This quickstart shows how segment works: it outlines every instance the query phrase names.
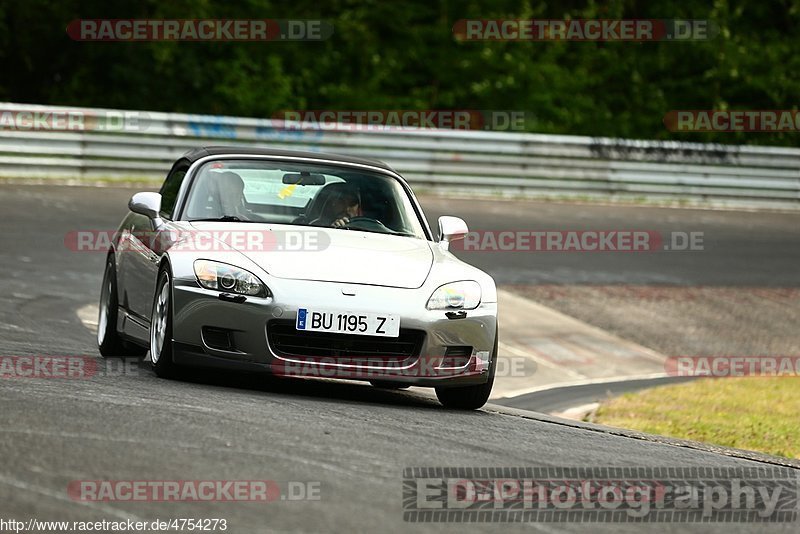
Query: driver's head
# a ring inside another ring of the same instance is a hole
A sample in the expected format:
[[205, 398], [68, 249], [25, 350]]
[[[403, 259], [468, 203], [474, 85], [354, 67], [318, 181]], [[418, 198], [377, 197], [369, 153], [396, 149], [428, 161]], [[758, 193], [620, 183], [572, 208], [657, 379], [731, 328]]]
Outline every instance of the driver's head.
[[221, 206], [224, 214], [234, 214], [235, 211], [243, 205], [243, 199], [244, 183], [240, 176], [233, 172], [227, 171], [219, 174], [216, 178], [217, 189]]
[[360, 202], [358, 192], [356, 188], [349, 185], [344, 184], [335, 191], [330, 200], [331, 213], [336, 217], [357, 217], [360, 211]]

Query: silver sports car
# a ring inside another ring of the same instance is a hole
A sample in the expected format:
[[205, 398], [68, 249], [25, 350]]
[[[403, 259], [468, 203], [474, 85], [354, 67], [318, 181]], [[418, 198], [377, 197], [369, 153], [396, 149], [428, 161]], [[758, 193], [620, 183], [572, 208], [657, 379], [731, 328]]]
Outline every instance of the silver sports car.
[[151, 366], [159, 377], [176, 377], [185, 366], [268, 372], [288, 376], [365, 380], [378, 387], [401, 388], [413, 385], [434, 387], [443, 406], [475, 410], [486, 403], [493, 385], [498, 343], [496, 287], [492, 277], [448, 253], [448, 244], [468, 232], [463, 219], [440, 217], [438, 239], [434, 237], [408, 183], [386, 164], [376, 161], [323, 154], [234, 147], [204, 147], [189, 152], [175, 162], [159, 192], [140, 192], [131, 197], [128, 213], [114, 236], [106, 264], [101, 296], [98, 335], [99, 352], [106, 357], [150, 354]]

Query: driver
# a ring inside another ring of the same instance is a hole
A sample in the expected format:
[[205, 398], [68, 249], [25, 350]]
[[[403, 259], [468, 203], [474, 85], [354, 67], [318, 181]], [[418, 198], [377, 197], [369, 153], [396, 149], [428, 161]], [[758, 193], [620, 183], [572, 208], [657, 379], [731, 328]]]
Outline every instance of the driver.
[[244, 220], [252, 220], [254, 214], [245, 206], [244, 191], [244, 183], [241, 177], [233, 172], [227, 171], [219, 174], [211, 183], [216, 186], [216, 191], [222, 213], [221, 216], [234, 216]]
[[311, 223], [315, 225], [338, 227], [343, 227], [347, 225], [351, 219], [356, 217], [361, 216], [361, 206], [358, 191], [355, 187], [348, 185], [342, 184], [342, 187], [336, 188], [328, 199], [320, 217]]

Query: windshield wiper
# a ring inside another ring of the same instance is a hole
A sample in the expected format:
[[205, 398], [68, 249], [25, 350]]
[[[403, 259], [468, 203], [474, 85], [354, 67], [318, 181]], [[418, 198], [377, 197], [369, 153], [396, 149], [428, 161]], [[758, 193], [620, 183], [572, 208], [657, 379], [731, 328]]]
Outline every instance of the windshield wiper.
[[255, 222], [248, 220], [243, 220], [236, 216], [232, 215], [224, 215], [219, 217], [192, 219], [188, 222], [203, 222], [207, 221], [224, 222]]
[[374, 233], [384, 235], [391, 235], [407, 237], [417, 237], [416, 234], [405, 232], [395, 231], [387, 228], [388, 231], [371, 230], [363, 228], [355, 227], [342, 226], [340, 227], [333, 227], [331, 228], [352, 231], [370, 233]]

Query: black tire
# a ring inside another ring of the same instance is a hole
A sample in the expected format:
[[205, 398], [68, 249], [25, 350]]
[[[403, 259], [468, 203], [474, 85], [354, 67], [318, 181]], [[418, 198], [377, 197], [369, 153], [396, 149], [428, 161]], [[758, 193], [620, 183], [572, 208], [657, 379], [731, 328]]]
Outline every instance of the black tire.
[[498, 351], [498, 335], [496, 332], [494, 346], [489, 369], [489, 376], [487, 382], [483, 384], [457, 387], [435, 387], [437, 397], [442, 405], [447, 408], [466, 410], [475, 410], [481, 408], [488, 401], [493, 385], [495, 374]]
[[411, 386], [402, 383], [389, 381], [379, 380], [374, 380], [369, 383], [374, 387], [381, 389], [385, 389], [396, 390], [406, 389]]
[[98, 349], [102, 357], [106, 358], [119, 357], [141, 357], [146, 353], [147, 349], [125, 341], [116, 330], [118, 315], [118, 298], [116, 276], [116, 269], [113, 255], [109, 255], [106, 262], [101, 290], [98, 318], [98, 327], [97, 337]]
[[[173, 314], [171, 277], [167, 269], [162, 269], [159, 274], [153, 301], [153, 305], [151, 313], [150, 336], [150, 348], [151, 366], [156, 375], [162, 378], [175, 378], [178, 374], [178, 367], [173, 360], [172, 324]], [[160, 350], [156, 351], [156, 328], [164, 329], [163, 341]], [[157, 312], [161, 318], [163, 312], [164, 323], [156, 324]], [[166, 295], [166, 306], [158, 297]]]

